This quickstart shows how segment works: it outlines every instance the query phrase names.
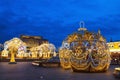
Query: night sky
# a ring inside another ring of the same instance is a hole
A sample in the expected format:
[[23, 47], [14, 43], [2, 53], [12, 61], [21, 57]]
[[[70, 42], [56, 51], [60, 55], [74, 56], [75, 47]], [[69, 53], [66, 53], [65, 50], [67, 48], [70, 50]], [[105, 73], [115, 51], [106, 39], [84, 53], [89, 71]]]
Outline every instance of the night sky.
[[109, 42], [111, 37], [114, 40], [120, 40], [120, 0], [0, 0], [0, 43], [4, 43], [5, 41], [10, 39], [14, 37], [18, 37], [22, 34], [29, 35], [43, 36], [44, 38], [49, 40], [50, 42], [54, 44], [58, 47], [61, 45], [62, 41], [66, 38], [68, 34], [70, 34], [75, 31], [79, 28], [79, 23], [80, 21], [84, 21], [85, 22], [85, 26], [89, 31], [93, 31], [97, 32], [98, 29], [100, 29], [102, 34]]

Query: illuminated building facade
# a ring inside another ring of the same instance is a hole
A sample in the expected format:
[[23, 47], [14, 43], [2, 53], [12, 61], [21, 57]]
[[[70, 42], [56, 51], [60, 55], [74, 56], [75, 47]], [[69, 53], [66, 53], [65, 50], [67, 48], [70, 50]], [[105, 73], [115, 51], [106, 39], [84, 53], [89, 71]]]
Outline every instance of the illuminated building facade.
[[27, 47], [27, 50], [29, 53], [30, 49], [30, 48], [39, 46], [43, 43], [48, 43], [48, 40], [43, 38], [44, 37], [38, 36], [31, 36], [25, 35], [21, 35], [20, 38], [22, 41], [26, 43]]
[[112, 59], [111, 64], [118, 64], [120, 60], [120, 41], [114, 41], [116, 42], [111, 42], [107, 43], [110, 51], [111, 57]]
[[111, 42], [107, 43], [111, 53], [120, 53], [120, 41], [116, 42]]

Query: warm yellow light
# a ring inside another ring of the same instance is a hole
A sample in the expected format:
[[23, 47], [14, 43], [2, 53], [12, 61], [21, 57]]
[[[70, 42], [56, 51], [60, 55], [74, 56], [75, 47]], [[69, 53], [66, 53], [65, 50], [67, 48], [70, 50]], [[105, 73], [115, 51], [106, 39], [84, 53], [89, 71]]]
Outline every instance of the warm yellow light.
[[15, 63], [16, 62], [15, 59], [15, 54], [16, 54], [18, 50], [21, 45], [24, 45], [24, 41], [23, 43], [19, 38], [14, 38], [10, 40], [5, 42], [4, 44], [5, 46], [4, 45], [5, 48], [4, 49], [9, 51], [10, 56], [11, 54], [10, 63]]
[[15, 59], [14, 54], [11, 54], [10, 62], [16, 62]]
[[44, 43], [39, 46], [31, 48], [30, 51], [32, 54], [32, 58], [38, 58], [49, 59], [54, 56], [56, 55], [55, 50], [56, 49], [54, 45], [49, 43]]
[[120, 71], [120, 68], [115, 68], [115, 70]]
[[[109, 68], [111, 57], [110, 59], [110, 54], [108, 46], [107, 46], [105, 38], [100, 34], [100, 30], [99, 29], [98, 33], [89, 32], [89, 31], [82, 29], [85, 27], [81, 28], [80, 28], [78, 32], [76, 32], [70, 35], [64, 40], [62, 45], [59, 51], [60, 61], [63, 68], [65, 68], [69, 65], [72, 69], [73, 71], [77, 71], [94, 72], [101, 72], [105, 71]], [[70, 54], [67, 56], [66, 56], [69, 52], [66, 51], [71, 50], [71, 54]]]

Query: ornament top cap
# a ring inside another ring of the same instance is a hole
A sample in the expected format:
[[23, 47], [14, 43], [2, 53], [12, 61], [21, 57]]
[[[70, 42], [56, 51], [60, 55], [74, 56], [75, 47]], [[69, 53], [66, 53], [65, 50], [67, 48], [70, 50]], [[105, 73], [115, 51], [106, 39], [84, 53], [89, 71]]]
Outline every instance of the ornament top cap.
[[78, 31], [86, 31], [87, 30], [84, 25], [85, 25], [84, 22], [85, 21], [80, 21], [79, 26], [80, 24], [80, 29], [79, 27]]

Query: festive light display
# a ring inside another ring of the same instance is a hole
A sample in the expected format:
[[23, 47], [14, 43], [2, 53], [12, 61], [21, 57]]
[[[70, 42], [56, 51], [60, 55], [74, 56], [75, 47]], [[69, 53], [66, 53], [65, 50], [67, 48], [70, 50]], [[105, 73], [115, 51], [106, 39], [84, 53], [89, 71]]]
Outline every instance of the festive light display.
[[72, 52], [72, 50], [70, 50], [70, 44], [65, 41], [63, 41], [62, 45], [59, 50], [59, 54], [61, 66], [65, 69], [70, 69], [71, 68], [70, 61], [70, 55]]
[[4, 50], [2, 52], [2, 57], [4, 57], [8, 58], [9, 57], [8, 54], [11, 54], [11, 57], [10, 62], [14, 62], [13, 63], [15, 62], [14, 56], [16, 55], [16, 58], [22, 59], [22, 58], [37, 59], [48, 59], [54, 56], [56, 56], [56, 52], [55, 51], [56, 49], [54, 45], [49, 43], [44, 43], [39, 46], [30, 48], [30, 50], [31, 51], [27, 52], [27, 47], [26, 49], [27, 46], [23, 41], [18, 38], [14, 38], [10, 40], [5, 42], [4, 45]]
[[[105, 71], [109, 68], [110, 62], [110, 55], [108, 47], [106, 43], [106, 41], [101, 34], [99, 30], [98, 33], [95, 33], [87, 31], [87, 29], [83, 26], [77, 30], [79, 31], [77, 32], [76, 32], [68, 36], [63, 42], [63, 44], [59, 51], [60, 58], [61, 64], [63, 68], [69, 68], [71, 67], [73, 71], [94, 72], [101, 72]], [[83, 25], [83, 22], [82, 23]]]
[[30, 57], [30, 53], [27, 53], [26, 49], [27, 51], [26, 46], [27, 45], [22, 44], [18, 47], [17, 56], [19, 58], [25, 58]]
[[3, 54], [0, 56], [5, 57], [7, 58], [8, 56], [8, 50], [3, 50], [2, 53]]
[[59, 54], [61, 65], [64, 69], [70, 69], [71, 68], [70, 61], [70, 55], [72, 52], [73, 51], [65, 48], [61, 48], [59, 51]]
[[9, 51], [7, 52], [11, 54], [10, 63], [16, 63], [15, 59], [14, 55], [15, 56], [16, 53], [17, 55], [17, 52], [19, 48], [19, 47], [24, 46], [25, 46], [25, 43], [18, 38], [14, 38], [10, 40], [5, 42], [4, 45], [4, 50], [7, 51], [5, 50]]
[[34, 58], [38, 57], [44, 59], [48, 59], [54, 56], [56, 56], [56, 52], [55, 51], [56, 49], [54, 45], [49, 43], [44, 43], [39, 46], [35, 47], [34, 47], [30, 49], [32, 56], [32, 58]]

